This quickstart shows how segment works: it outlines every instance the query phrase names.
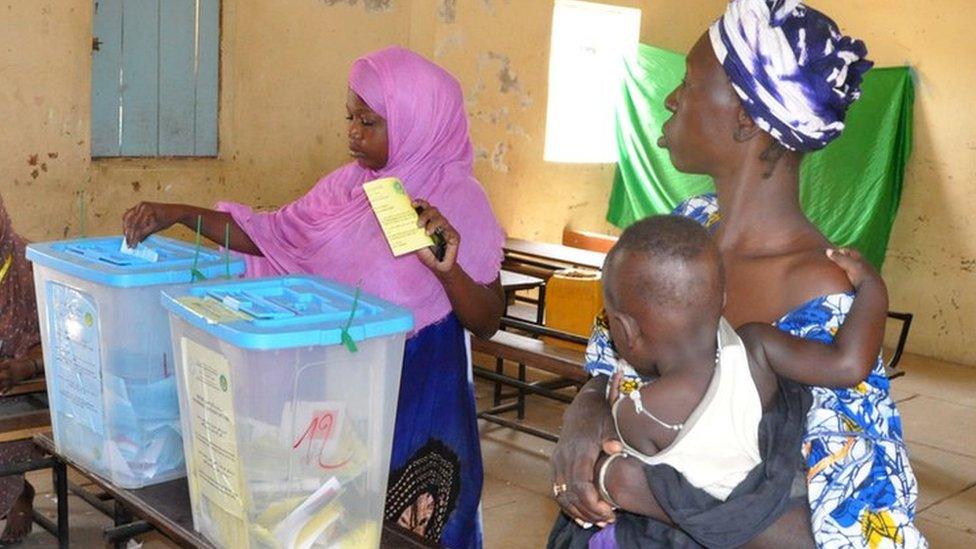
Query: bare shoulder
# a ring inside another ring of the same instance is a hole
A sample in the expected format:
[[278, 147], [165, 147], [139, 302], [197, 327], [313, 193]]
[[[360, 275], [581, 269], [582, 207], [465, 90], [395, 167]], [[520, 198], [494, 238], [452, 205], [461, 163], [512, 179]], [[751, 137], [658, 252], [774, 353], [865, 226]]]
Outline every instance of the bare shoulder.
[[791, 302], [801, 304], [820, 296], [850, 291], [852, 287], [848, 278], [844, 271], [826, 256], [826, 247], [808, 249], [791, 254], [784, 280], [784, 292]]

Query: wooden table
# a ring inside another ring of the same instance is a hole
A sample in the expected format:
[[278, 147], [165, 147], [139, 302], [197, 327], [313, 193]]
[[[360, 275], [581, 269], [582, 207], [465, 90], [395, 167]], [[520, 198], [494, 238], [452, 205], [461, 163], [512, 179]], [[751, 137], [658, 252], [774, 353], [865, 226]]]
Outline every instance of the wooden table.
[[507, 257], [529, 265], [556, 270], [567, 267], [583, 267], [598, 270], [602, 270], [605, 254], [598, 252], [549, 243], [544, 243], [512, 238], [508, 238], [503, 248]]
[[[538, 298], [534, 300], [527, 298], [521, 298], [530, 302], [534, 302], [536, 306], [536, 324], [543, 325], [544, 321], [546, 283], [545, 279], [502, 269], [500, 273], [501, 284], [505, 294], [506, 300], [504, 316], [509, 318], [508, 309], [508, 304], [512, 299], [516, 291], [538, 289]], [[493, 410], [499, 407], [503, 398], [502, 389], [502, 382], [495, 378], [493, 393]], [[503, 378], [508, 379], [504, 374], [504, 358], [496, 357], [495, 375]], [[517, 394], [517, 404], [520, 420], [524, 413], [524, 403], [525, 395], [521, 388]], [[525, 371], [525, 366], [519, 363], [519, 379], [524, 381]], [[480, 377], [485, 377], [482, 372], [475, 372]]]
[[[79, 493], [80, 487], [73, 487], [73, 491], [80, 497], [101, 511], [113, 516], [116, 526], [105, 531], [105, 539], [121, 548], [132, 537], [155, 529], [181, 547], [194, 548], [214, 548], [201, 534], [193, 530], [190, 500], [186, 478], [179, 479], [139, 489], [131, 490], [118, 487], [67, 457], [56, 453], [50, 432], [34, 436], [34, 443], [61, 464], [62, 469], [66, 463], [86, 477], [116, 501], [113, 508], [92, 494]], [[380, 547], [384, 549], [405, 548], [428, 548], [437, 546], [423, 540], [391, 523], [384, 523]], [[68, 547], [67, 509], [68, 489], [66, 480], [57, 483], [59, 547]]]
[[507, 304], [515, 291], [525, 290], [538, 289], [538, 297], [535, 301], [537, 308], [536, 319], [536, 323], [540, 325], [544, 323], [545, 300], [546, 290], [546, 280], [541, 278], [502, 269], [500, 273], [500, 281], [506, 296], [506, 317], [507, 315]]
[[502, 269], [500, 273], [500, 282], [503, 288], [506, 292], [536, 288], [545, 282], [543, 279]]

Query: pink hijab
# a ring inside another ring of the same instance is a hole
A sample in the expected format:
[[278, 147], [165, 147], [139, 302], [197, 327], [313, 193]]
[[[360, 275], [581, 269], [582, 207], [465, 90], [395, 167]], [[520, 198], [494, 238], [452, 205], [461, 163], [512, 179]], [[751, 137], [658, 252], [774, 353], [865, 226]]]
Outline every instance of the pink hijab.
[[393, 46], [367, 55], [353, 62], [349, 77], [349, 87], [387, 121], [389, 147], [388, 164], [380, 170], [365, 169], [352, 161], [321, 179], [306, 195], [274, 212], [260, 214], [241, 204], [220, 202], [216, 209], [230, 213], [263, 253], [264, 257], [246, 256], [248, 277], [295, 273], [310, 273], [353, 285], [361, 284], [362, 290], [412, 310], [415, 317], [415, 332], [444, 318], [453, 309], [441, 284], [413, 253], [395, 259], [363, 192], [362, 183], [384, 177], [399, 177], [411, 197], [424, 199], [439, 209], [461, 236], [458, 263], [473, 280], [484, 285], [494, 281], [499, 274], [504, 236], [480, 183], [472, 176], [473, 152], [460, 84], [448, 72], [408, 49]]

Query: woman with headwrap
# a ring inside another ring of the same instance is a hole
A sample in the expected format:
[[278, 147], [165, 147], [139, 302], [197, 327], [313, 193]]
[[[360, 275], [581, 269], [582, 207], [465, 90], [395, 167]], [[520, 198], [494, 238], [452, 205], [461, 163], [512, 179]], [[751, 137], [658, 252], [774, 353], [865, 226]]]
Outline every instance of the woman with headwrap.
[[[1, 197], [0, 199], [0, 396], [16, 384], [43, 374], [43, 361], [41, 356], [40, 337], [31, 264], [25, 258], [26, 241], [15, 232]], [[0, 537], [0, 544], [5, 545], [18, 542], [29, 533], [32, 525], [32, 510], [34, 490], [21, 474], [0, 477], [0, 516], [6, 517], [6, 526]], [[0, 443], [0, 464], [10, 464], [31, 459], [34, 446], [31, 440]], [[12, 403], [0, 401], [0, 409]]]
[[[448, 72], [407, 49], [392, 47], [362, 57], [351, 66], [347, 104], [349, 151], [354, 161], [325, 176], [304, 196], [272, 213], [258, 213], [239, 203], [219, 203], [216, 211], [181, 205], [143, 203], [125, 213], [124, 232], [132, 244], [177, 222], [194, 227], [198, 216], [202, 217], [202, 235], [222, 243], [226, 224], [231, 228], [230, 248], [245, 254], [248, 276], [309, 272], [347, 283], [412, 310], [416, 325], [406, 344], [394, 437], [386, 516], [428, 539], [456, 549], [481, 546], [479, 507], [483, 473], [464, 328], [480, 336], [490, 336], [498, 327], [504, 304], [499, 280], [503, 235], [481, 186], [472, 174], [473, 154], [460, 84]], [[429, 249], [394, 258], [362, 188], [365, 181], [396, 176], [421, 209], [420, 224], [430, 233], [441, 232], [448, 244], [442, 261]]]
[[[765, 321], [797, 336], [830, 343], [852, 304], [851, 287], [822, 251], [832, 245], [803, 214], [798, 197], [799, 168], [804, 153], [822, 148], [842, 133], [847, 107], [858, 98], [862, 75], [870, 68], [864, 43], [841, 34], [833, 20], [796, 0], [731, 0], [726, 11], [688, 53], [686, 79], [665, 101], [673, 115], [664, 127], [659, 145], [668, 149], [673, 163], [680, 171], [712, 175], [717, 194], [691, 198], [673, 213], [688, 216], [711, 228], [721, 251], [727, 275], [727, 303], [724, 314], [733, 325]], [[763, 534], [752, 542], [769, 546], [803, 545], [797, 529], [810, 527], [816, 544], [823, 547], [920, 547], [927, 543], [914, 524], [917, 487], [904, 442], [900, 420], [880, 358], [867, 378], [853, 388], [810, 387], [813, 401], [806, 418], [806, 433], [801, 448], [810, 513], [785, 512], [781, 504], [744, 512], [734, 498], [724, 503], [732, 521], [716, 525], [716, 502], [665, 510], [677, 527], [660, 543], [717, 546], [724, 532], [729, 540]], [[617, 522], [611, 534], [600, 532], [591, 544], [631, 541], [660, 528], [642, 517], [651, 515], [641, 496], [652, 493], [659, 502], [670, 500], [653, 473], [632, 459], [617, 459], [607, 475], [608, 490], [622, 510], [618, 515], [598, 496], [593, 479], [601, 445], [615, 450], [604, 392], [608, 376], [594, 375], [564, 416], [563, 436], [552, 457], [554, 493], [563, 510], [579, 524]], [[588, 369], [595, 374], [631, 373], [617, 358], [605, 326], [598, 321], [587, 353]], [[570, 522], [554, 530], [553, 542], [585, 547], [590, 534]], [[713, 514], [695, 516], [695, 509], [708, 509]], [[695, 519], [710, 516], [708, 525]]]

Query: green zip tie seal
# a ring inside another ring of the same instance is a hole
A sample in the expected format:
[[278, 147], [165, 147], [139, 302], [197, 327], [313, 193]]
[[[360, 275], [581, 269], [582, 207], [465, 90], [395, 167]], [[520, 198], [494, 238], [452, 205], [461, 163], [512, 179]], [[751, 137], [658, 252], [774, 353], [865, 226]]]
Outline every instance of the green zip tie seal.
[[198, 263], [201, 245], [202, 215], [198, 215], [197, 217], [195, 243], [195, 250], [193, 262], [191, 269], [191, 282], [206, 281], [206, 277], [202, 272], [198, 270]]
[[358, 352], [358, 347], [348, 331], [353, 321], [358, 305], [361, 290], [359, 286], [357, 286], [354, 296], [349, 317], [345, 325], [341, 331], [341, 340], [349, 352], [353, 353]]

